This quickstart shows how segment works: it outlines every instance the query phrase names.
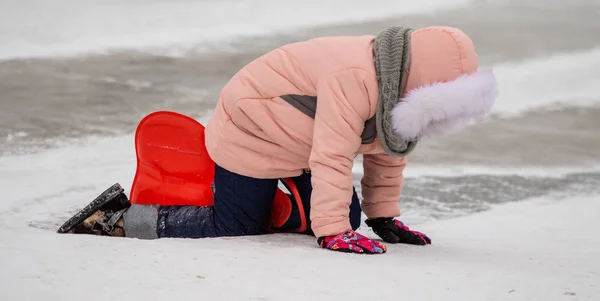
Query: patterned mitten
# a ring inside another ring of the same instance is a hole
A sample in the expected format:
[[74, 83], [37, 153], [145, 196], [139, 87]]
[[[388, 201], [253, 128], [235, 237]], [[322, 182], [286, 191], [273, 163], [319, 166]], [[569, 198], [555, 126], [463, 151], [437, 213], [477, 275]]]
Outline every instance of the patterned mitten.
[[317, 243], [323, 248], [343, 252], [354, 253], [377, 254], [381, 254], [386, 252], [386, 246], [380, 242], [374, 241], [352, 230], [347, 231], [337, 235], [318, 238]]
[[389, 243], [401, 243], [421, 245], [431, 244], [431, 239], [424, 234], [410, 229], [400, 221], [392, 218], [375, 218], [377, 219], [366, 220], [365, 223], [372, 228], [375, 233], [385, 241]]

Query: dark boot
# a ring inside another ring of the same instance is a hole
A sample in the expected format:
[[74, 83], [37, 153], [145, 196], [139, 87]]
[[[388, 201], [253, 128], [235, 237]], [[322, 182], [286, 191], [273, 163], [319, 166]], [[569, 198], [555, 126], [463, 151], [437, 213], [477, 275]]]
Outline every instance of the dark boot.
[[106, 190], [90, 203], [76, 214], [64, 223], [56, 232], [60, 233], [87, 234], [95, 235], [125, 237], [125, 233], [123, 226], [123, 214], [131, 205], [127, 197], [123, 192], [123, 188], [117, 183]]

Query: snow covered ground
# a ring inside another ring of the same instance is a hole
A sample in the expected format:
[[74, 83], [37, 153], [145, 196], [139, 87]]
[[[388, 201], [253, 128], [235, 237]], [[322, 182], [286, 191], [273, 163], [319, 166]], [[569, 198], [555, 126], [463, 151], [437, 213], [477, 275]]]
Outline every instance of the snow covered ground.
[[204, 44], [233, 40], [238, 38], [294, 31], [320, 25], [330, 25], [381, 19], [387, 17], [422, 12], [435, 12], [467, 4], [471, 0], [426, 0], [417, 2], [410, 0], [380, 0], [377, 5], [362, 0], [318, 0], [290, 1], [256, 0], [249, 1], [233, 0], [208, 1], [204, 0], [179, 0], [175, 1], [145, 0], [118, 1], [74, 0], [48, 1], [42, 0], [0, 0], [0, 42], [3, 46], [0, 50], [0, 59], [67, 56], [116, 50], [153, 49], [156, 53], [176, 55], [192, 50], [202, 50]]
[[[0, 300], [207, 300], [560, 300], [598, 300], [600, 296], [600, 240], [593, 231], [600, 223], [596, 215], [600, 208], [600, 195], [558, 196], [499, 205], [488, 211], [459, 218], [411, 225], [433, 237], [433, 246], [390, 245], [387, 254], [376, 256], [343, 254], [318, 248], [314, 238], [296, 235], [274, 235], [254, 237], [191, 240], [171, 239], [147, 241], [78, 235], [60, 235], [53, 233], [59, 224], [116, 180], [129, 190], [135, 167], [131, 135], [106, 138], [92, 138], [30, 155], [0, 157], [0, 190], [3, 196], [0, 206]], [[407, 176], [518, 173], [514, 170], [491, 170], [482, 167], [437, 169], [415, 167], [407, 171]], [[519, 171], [525, 175], [570, 173], [574, 170], [542, 169]], [[415, 217], [409, 214], [402, 217], [409, 221]], [[362, 232], [376, 238], [365, 228]]]
[[[28, 207], [19, 212], [1, 212], [0, 247], [0, 288], [3, 300], [296, 300], [596, 300], [600, 297], [600, 239], [592, 230], [600, 225], [597, 214], [600, 209], [600, 197], [591, 195], [564, 199], [547, 198], [503, 205], [486, 212], [459, 218], [422, 224], [418, 228], [432, 237], [432, 246], [389, 245], [388, 253], [378, 256], [344, 254], [317, 248], [314, 238], [297, 235], [280, 235], [192, 240], [168, 239], [149, 241], [81, 235], [57, 235], [46, 229], [27, 226], [27, 220], [12, 219], [9, 215], [24, 215]], [[367, 229], [362, 231], [374, 237]]]
[[[345, 254], [319, 249], [314, 238], [296, 235], [274, 235], [254, 237], [192, 240], [170, 239], [150, 241], [55, 234], [58, 225], [115, 181], [129, 190], [135, 169], [133, 133], [109, 137], [88, 136], [68, 141], [58, 140], [48, 149], [30, 154], [8, 153], [0, 157], [0, 300], [315, 300], [600, 300], [600, 239], [592, 231], [599, 226], [600, 195], [590, 194], [589, 183], [561, 194], [497, 205], [491, 210], [456, 218], [416, 223], [426, 206], [402, 216], [415, 229], [425, 232], [434, 239], [431, 246], [388, 245], [388, 253], [377, 256]], [[178, 56], [212, 49], [217, 43], [255, 36], [300, 31], [315, 26], [342, 24], [461, 7], [476, 9], [483, 1], [440, 1], [384, 0], [375, 5], [369, 1], [309, 0], [299, 2], [264, 0], [248, 1], [74, 0], [51, 1], [36, 0], [0, 1], [0, 60], [40, 58], [55, 59], [93, 53], [100, 54], [115, 51], [140, 51]], [[508, 119], [550, 107], [571, 114], [570, 108], [593, 109], [598, 107], [600, 47], [566, 52], [551, 56], [499, 63], [493, 66], [502, 90], [492, 115]], [[483, 165], [412, 165], [406, 169], [406, 177], [481, 175], [514, 175], [559, 179], [574, 173], [599, 171], [597, 160], [583, 166], [564, 160], [562, 167], [504, 165], [500, 168]], [[48, 87], [42, 85], [31, 94], [40, 117], [48, 113], [41, 104], [51, 100], [38, 95], [61, 94], [64, 86]], [[511, 200], [523, 186], [511, 186], [503, 179], [489, 181], [485, 189], [507, 194]], [[18, 126], [3, 139], [8, 143], [18, 143], [32, 134]], [[479, 196], [477, 192], [451, 183], [440, 192]], [[567, 150], [594, 150], [594, 132], [588, 141]], [[561, 141], [574, 133], [561, 129], [557, 126], [543, 130], [558, 132]], [[0, 101], [17, 105], [5, 85]], [[62, 83], [62, 73], [81, 69], [76, 63], [53, 75]], [[542, 32], [526, 22], [521, 26], [534, 34]], [[540, 9], [539, 14], [527, 15], [524, 19], [546, 18]], [[594, 7], [581, 6], [581, 13], [595, 13]], [[503, 52], [512, 53], [515, 45], [506, 43]], [[517, 135], [523, 130], [517, 127], [509, 134]], [[39, 79], [23, 77], [25, 84]], [[377, 238], [365, 228], [361, 232]], [[43, 71], [46, 61], [37, 62]], [[287, 11], [303, 17], [294, 19]], [[571, 36], [587, 36], [570, 31]], [[11, 63], [36, 64], [28, 61]], [[354, 173], [362, 172], [359, 164]]]
[[[314, 238], [294, 235], [276, 235], [256, 237], [191, 240], [170, 239], [149, 241], [54, 234], [55, 228], [71, 214], [116, 180], [128, 190], [135, 171], [135, 157], [132, 135], [111, 137], [92, 137], [68, 142], [40, 153], [28, 155], [9, 155], [0, 157], [0, 261], [0, 300], [166, 300], [493, 300], [600, 300], [600, 240], [592, 231], [600, 225], [596, 214], [600, 209], [600, 196], [591, 195], [563, 198], [557, 196], [502, 205], [489, 211], [455, 219], [434, 221], [413, 226], [433, 237], [433, 246], [389, 245], [389, 252], [380, 256], [350, 255], [319, 249]], [[482, 174], [562, 175], [589, 169], [580, 167], [566, 168], [491, 169], [484, 166], [413, 166], [407, 169], [407, 176]], [[537, 107], [539, 103], [523, 103], [522, 107], [502, 106], [511, 99], [519, 99], [516, 90], [509, 90], [495, 111], [500, 115], [509, 115]], [[506, 85], [512, 69], [500, 66], [497, 72]], [[588, 89], [578, 90], [593, 93], [595, 77], [589, 76]], [[583, 105], [596, 104], [595, 99], [581, 98]], [[565, 58], [558, 58], [552, 62], [561, 65]], [[549, 99], [530, 97], [537, 101]], [[598, 166], [587, 166], [596, 171]], [[363, 232], [376, 237], [363, 228]]]

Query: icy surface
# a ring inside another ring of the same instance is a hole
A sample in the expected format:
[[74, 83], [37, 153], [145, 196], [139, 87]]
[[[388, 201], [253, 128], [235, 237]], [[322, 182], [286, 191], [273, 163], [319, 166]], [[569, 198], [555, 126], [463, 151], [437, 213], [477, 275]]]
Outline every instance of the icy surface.
[[68, 56], [117, 50], [140, 50], [174, 54], [188, 51], [201, 50], [215, 43], [230, 41], [243, 37], [287, 32], [316, 26], [363, 21], [414, 13], [430, 13], [466, 4], [468, 0], [428, 0], [415, 2], [411, 0], [384, 0], [375, 5], [368, 1], [354, 0], [333, 0], [323, 1], [315, 0], [293, 1], [259, 0], [248, 1], [244, 0], [199, 1], [181, 0], [176, 1], [142, 0], [123, 1], [113, 0], [98, 1], [92, 0], [66, 0], [56, 1], [34, 0], [7, 0], [0, 3], [0, 59], [35, 57]]
[[0, 266], [0, 289], [4, 300], [305, 300], [597, 300], [600, 296], [600, 261], [597, 256], [600, 249], [600, 239], [591, 231], [600, 225], [596, 215], [600, 207], [597, 195], [558, 200], [549, 198], [505, 205], [486, 212], [456, 219], [425, 223], [418, 228], [433, 237], [433, 245], [425, 247], [404, 245], [390, 245], [387, 253], [379, 256], [351, 255], [319, 249], [313, 238], [299, 235], [280, 235], [192, 240], [168, 239], [149, 241], [81, 235], [58, 235], [48, 230], [28, 226], [28, 221], [37, 217], [31, 210], [48, 213], [56, 212], [55, 203], [40, 201], [28, 204], [21, 210], [0, 210]]

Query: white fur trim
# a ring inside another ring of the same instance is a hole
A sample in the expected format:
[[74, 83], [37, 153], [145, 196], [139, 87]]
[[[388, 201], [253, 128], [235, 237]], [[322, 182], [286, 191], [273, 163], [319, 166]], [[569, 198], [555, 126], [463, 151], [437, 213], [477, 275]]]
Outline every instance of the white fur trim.
[[435, 83], [417, 88], [408, 92], [391, 111], [394, 130], [404, 139], [409, 140], [426, 136], [436, 136], [446, 134], [472, 119], [486, 115], [490, 112], [498, 93], [497, 83], [492, 70], [484, 70], [462, 76], [450, 82]]

